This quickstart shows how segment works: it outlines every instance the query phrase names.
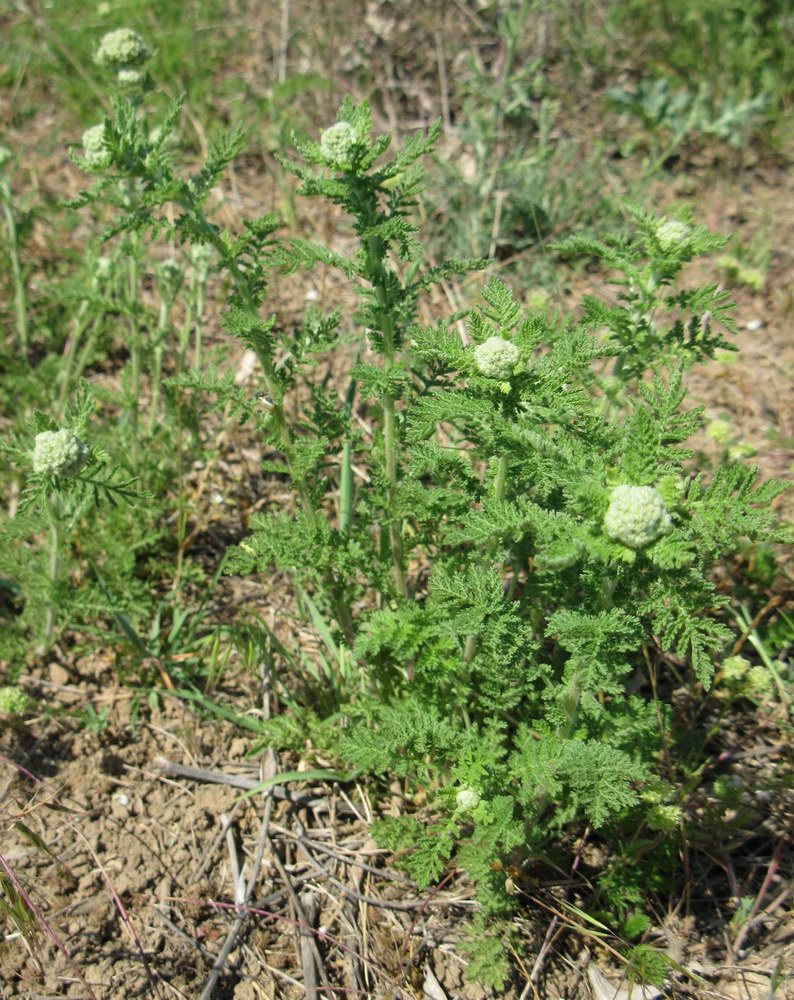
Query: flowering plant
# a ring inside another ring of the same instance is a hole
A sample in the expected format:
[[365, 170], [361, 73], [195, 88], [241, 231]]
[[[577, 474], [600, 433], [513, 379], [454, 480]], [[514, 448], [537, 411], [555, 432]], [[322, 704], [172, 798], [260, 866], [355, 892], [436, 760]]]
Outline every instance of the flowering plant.
[[[408, 216], [421, 185], [420, 156], [432, 149], [438, 131], [412, 138], [392, 160], [383, 160], [389, 140], [371, 140], [369, 108], [346, 102], [320, 142], [298, 145], [308, 165], [287, 160], [306, 196], [328, 198], [349, 214], [360, 245], [351, 258], [296, 239], [274, 253], [272, 264], [287, 270], [322, 263], [339, 268], [361, 284], [357, 354], [341, 404], [312, 380], [309, 324], [290, 342], [271, 341], [264, 369], [274, 371], [277, 352], [286, 352], [265, 426], [273, 444], [282, 448], [299, 503], [296, 510], [257, 514], [251, 520], [251, 535], [232, 550], [227, 570], [240, 573], [284, 570], [306, 589], [360, 666], [367, 694], [342, 707], [350, 722], [332, 748], [359, 768], [442, 789], [447, 816], [429, 827], [409, 819], [378, 824], [378, 835], [388, 846], [416, 845], [408, 866], [422, 885], [439, 874], [450, 852], [478, 880], [483, 901], [496, 910], [507, 905], [502, 883], [487, 866], [494, 853], [536, 849], [551, 832], [580, 816], [596, 827], [633, 812], [659, 824], [638, 792], [652, 776], [667, 709], [628, 689], [648, 647], [686, 659], [706, 687], [730, 631], [718, 615], [727, 602], [710, 581], [709, 569], [740, 537], [781, 538], [768, 505], [784, 484], [769, 482], [755, 488], [756, 471], [736, 463], [719, 469], [711, 481], [686, 475], [687, 439], [700, 424], [700, 409], [685, 409], [684, 366], [728, 343], [712, 323], [730, 330], [729, 304], [720, 290], [666, 291], [689, 260], [725, 241], [686, 221], [668, 222], [629, 207], [635, 232], [593, 241], [568, 241], [559, 251], [597, 253], [617, 269], [626, 289], [616, 310], [588, 298], [582, 323], [555, 322], [546, 309], [525, 312], [504, 283], [491, 278], [464, 325], [418, 326], [415, 309], [420, 294], [443, 277], [479, 267], [477, 261], [452, 261], [422, 270], [422, 247]], [[314, 414], [296, 427], [286, 426], [278, 403], [304, 380], [315, 403]], [[663, 307], [679, 312], [669, 329], [662, 324]], [[325, 320], [329, 335], [341, 321], [336, 313]], [[697, 326], [699, 338], [679, 336]]]
[[[249, 535], [228, 552], [225, 573], [287, 573], [343, 662], [355, 665], [329, 717], [345, 720], [325, 748], [371, 774], [404, 777], [435, 804], [437, 822], [382, 821], [375, 832], [385, 845], [414, 848], [406, 864], [421, 885], [437, 877], [451, 854], [477, 881], [482, 902], [495, 912], [511, 907], [493, 857], [537, 851], [567, 823], [670, 822], [674, 812], [640, 794], [652, 781], [669, 713], [653, 699], [656, 677], [640, 687], [649, 651], [686, 660], [700, 684], [708, 687], [730, 631], [721, 616], [727, 601], [710, 580], [711, 567], [742, 538], [780, 538], [769, 504], [785, 485], [757, 482], [756, 470], [732, 462], [710, 478], [688, 474], [686, 441], [700, 425], [701, 410], [685, 408], [684, 368], [729, 344], [730, 304], [719, 288], [674, 289], [687, 262], [725, 242], [683, 216], [673, 224], [628, 205], [629, 231], [595, 240], [574, 237], [556, 249], [599, 256], [617, 274], [618, 306], [587, 297], [579, 320], [554, 318], [544, 304], [526, 311], [505, 283], [492, 277], [466, 315], [422, 326], [417, 304], [433, 285], [484, 266], [483, 261], [453, 259], [428, 266], [411, 213], [423, 186], [422, 157], [433, 151], [440, 126], [412, 137], [390, 157], [388, 137], [373, 138], [370, 109], [347, 100], [317, 141], [296, 142], [299, 158], [281, 161], [300, 180], [300, 195], [326, 199], [349, 215], [358, 246], [349, 256], [302, 239], [276, 240], [273, 216], [247, 221], [241, 234], [220, 229], [203, 212], [209, 190], [242, 142], [236, 133], [217, 142], [201, 172], [180, 180], [161, 142], [147, 140], [134, 101], [124, 98], [104, 130], [114, 172], [141, 185], [147, 212], [127, 212], [112, 231], [157, 228], [196, 247], [211, 246], [231, 283], [223, 326], [256, 354], [264, 406], [254, 415], [230, 381], [195, 369], [178, 379], [178, 386], [215, 394], [242, 419], [252, 418], [279, 457], [264, 468], [290, 479], [293, 503], [252, 515]], [[308, 310], [302, 324], [285, 329], [263, 314], [269, 274], [319, 266], [336, 268], [359, 289], [359, 307], [344, 329], [342, 314]], [[318, 368], [337, 351], [348, 380], [337, 390], [318, 377]], [[290, 418], [289, 398], [304, 399], [299, 418]], [[266, 723], [270, 743], [283, 720]], [[170, 200], [181, 212], [156, 214]]]

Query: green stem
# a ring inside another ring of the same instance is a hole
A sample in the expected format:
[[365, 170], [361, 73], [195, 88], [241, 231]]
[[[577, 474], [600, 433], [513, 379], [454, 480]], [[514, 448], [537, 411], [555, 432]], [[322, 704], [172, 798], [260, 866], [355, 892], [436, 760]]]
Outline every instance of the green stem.
[[157, 421], [162, 368], [163, 344], [168, 331], [169, 311], [169, 303], [161, 300], [158, 326], [154, 352], [149, 423], [151, 432]]
[[49, 525], [49, 548], [48, 577], [51, 591], [50, 598], [45, 614], [44, 635], [45, 644], [42, 652], [50, 646], [54, 633], [57, 614], [55, 599], [60, 579], [60, 552], [61, 540], [60, 505], [56, 496], [51, 494], [47, 502], [47, 506]]
[[[193, 201], [186, 198], [177, 203], [190, 214], [206, 239], [216, 249], [223, 264], [228, 270], [232, 278], [235, 290], [240, 296], [247, 311], [253, 316], [257, 315], [258, 309], [245, 276], [241, 271], [235, 259], [222, 239], [216, 227], [208, 221], [200, 206]], [[295, 453], [290, 432], [284, 414], [281, 390], [270, 358], [261, 350], [254, 348], [258, 360], [263, 370], [268, 395], [273, 403], [271, 418], [275, 425], [281, 450], [291, 471], [293, 466]], [[304, 510], [313, 525], [317, 520], [305, 482], [299, 480], [296, 484]]]
[[20, 351], [26, 355], [29, 343], [28, 337], [27, 308], [25, 289], [19, 253], [17, 228], [12, 209], [12, 200], [10, 188], [7, 182], [3, 181], [0, 188], [6, 222], [9, 255], [14, 285], [14, 307]]
[[[79, 306], [72, 331], [69, 336], [68, 343], [61, 372], [61, 382], [56, 410], [57, 417], [61, 419], [65, 411], [67, 398], [69, 394], [73, 379], [73, 373], [83, 371], [88, 352], [93, 344], [94, 337], [89, 336], [83, 345], [78, 357], [78, 347], [83, 334], [88, 327], [88, 323], [83, 321], [87, 310], [87, 304], [84, 300]], [[77, 364], [74, 363], [76, 355], [78, 359]]]
[[497, 501], [503, 501], [505, 497], [507, 476], [509, 465], [507, 454], [504, 454], [499, 457], [497, 467], [497, 472], [494, 483], [494, 496]]
[[[390, 393], [386, 392], [380, 398], [383, 416], [385, 474], [387, 482], [388, 520], [389, 543], [396, 587], [401, 595], [408, 596], [403, 564], [404, 556], [401, 521], [393, 520], [392, 513], [396, 505], [397, 481], [397, 443], [395, 399]], [[382, 261], [383, 247], [381, 239], [373, 238], [367, 241], [368, 270], [381, 315], [381, 332], [383, 339], [383, 355], [385, 364], [390, 368], [394, 363], [395, 328], [387, 293], [386, 276]]]
[[131, 429], [131, 440], [130, 455], [133, 469], [137, 468], [138, 444], [138, 423], [142, 365], [142, 347], [140, 326], [138, 320], [138, 293], [139, 277], [137, 236], [133, 232], [130, 236], [132, 244], [127, 271], [127, 313], [130, 330], [130, 377], [126, 404], [127, 416]]
[[[506, 493], [506, 485], [509, 468], [509, 462], [507, 454], [502, 454], [497, 460], [496, 474], [494, 480], [494, 498], [498, 501], [503, 501]], [[464, 662], [468, 665], [472, 662], [477, 648], [477, 636], [472, 633], [467, 636], [463, 654]], [[488, 544], [487, 555], [483, 562], [484, 567], [492, 560], [496, 549], [496, 539], [492, 537]]]
[[202, 319], [204, 310], [205, 288], [205, 280], [199, 279], [196, 285], [195, 310], [194, 339], [194, 366], [197, 370], [200, 369], [202, 358]]
[[[354, 492], [352, 472], [352, 432], [351, 428], [352, 412], [356, 388], [356, 380], [351, 377], [345, 401], [344, 416], [347, 431], [344, 438], [340, 472], [339, 526], [341, 534], [347, 534], [351, 528], [353, 507]], [[360, 351], [356, 357], [355, 365], [359, 363]]]

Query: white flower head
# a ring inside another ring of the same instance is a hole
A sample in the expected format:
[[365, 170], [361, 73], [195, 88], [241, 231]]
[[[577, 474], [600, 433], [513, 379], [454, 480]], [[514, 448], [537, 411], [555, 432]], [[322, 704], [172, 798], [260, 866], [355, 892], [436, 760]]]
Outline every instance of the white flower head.
[[159, 289], [161, 294], [164, 298], [171, 299], [175, 298], [182, 284], [184, 276], [184, 269], [180, 261], [173, 258], [167, 258], [155, 267]]
[[28, 709], [30, 702], [29, 696], [20, 686], [7, 686], [0, 689], [0, 711], [8, 715], [17, 716], [22, 716]]
[[726, 657], [722, 664], [722, 671], [723, 679], [727, 681], [734, 681], [743, 679], [749, 670], [751, 665], [749, 660], [739, 655]]
[[604, 530], [609, 537], [633, 549], [641, 549], [651, 544], [672, 530], [672, 521], [664, 500], [657, 490], [649, 486], [622, 485], [615, 488], [611, 493], [609, 506], [603, 522]]
[[113, 259], [108, 256], [102, 255], [96, 258], [94, 265], [94, 278], [98, 280], [107, 280], [112, 276], [113, 270]]
[[679, 827], [682, 815], [680, 807], [674, 804], [657, 804], [650, 809], [646, 816], [646, 821], [651, 829], [656, 831], [669, 833]]
[[57, 431], [43, 431], [36, 436], [32, 458], [34, 471], [39, 474], [63, 477], [73, 476], [83, 467], [88, 458], [88, 447], [71, 431], [64, 428]]
[[691, 228], [686, 224], [677, 220], [669, 220], [659, 224], [656, 229], [656, 236], [661, 248], [666, 252], [685, 246], [688, 241], [691, 234]]
[[104, 67], [129, 67], [141, 65], [151, 57], [151, 51], [141, 36], [133, 30], [128, 28], [119, 28], [104, 35], [94, 57], [97, 64]]
[[503, 380], [509, 379], [520, 359], [520, 351], [516, 345], [499, 336], [493, 336], [475, 348], [473, 354], [480, 373], [487, 377]]
[[211, 265], [214, 255], [214, 248], [209, 244], [192, 244], [189, 249], [190, 260], [193, 267], [198, 273], [206, 273]]
[[134, 68], [123, 67], [118, 70], [117, 77], [117, 82], [120, 87], [131, 88], [140, 84], [144, 78], [144, 73]]
[[159, 263], [159, 271], [163, 279], [170, 282], [176, 282], [182, 279], [184, 271], [183, 267], [179, 260], [172, 258], [167, 258]]
[[750, 668], [747, 674], [747, 680], [748, 686], [753, 694], [760, 696], [771, 694], [773, 689], [773, 678], [768, 668], [761, 663]]
[[463, 812], [471, 812], [476, 808], [480, 801], [480, 796], [476, 790], [468, 787], [463, 787], [457, 792], [456, 799], [457, 808]]
[[320, 149], [324, 158], [329, 165], [344, 168], [349, 167], [354, 147], [360, 142], [360, 136], [357, 129], [350, 122], [342, 121], [335, 124], [321, 133], [320, 142]]
[[90, 167], [100, 169], [109, 165], [112, 158], [104, 144], [104, 134], [105, 128], [104, 123], [90, 127], [83, 133], [82, 140], [85, 160]]

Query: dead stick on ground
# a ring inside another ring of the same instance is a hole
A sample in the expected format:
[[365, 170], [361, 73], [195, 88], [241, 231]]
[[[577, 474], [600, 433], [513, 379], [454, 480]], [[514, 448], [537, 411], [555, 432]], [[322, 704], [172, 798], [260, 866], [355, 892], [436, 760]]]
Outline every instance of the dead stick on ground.
[[198, 1000], [210, 1000], [228, 958], [235, 946], [245, 920], [248, 915], [248, 904], [251, 898], [258, 879], [263, 857], [265, 845], [270, 842], [267, 833], [273, 799], [266, 791], [267, 797], [260, 830], [260, 835], [254, 860], [251, 876], [248, 882], [244, 896], [225, 942], [213, 965], [212, 969]]
[[314, 894], [309, 891], [303, 891], [299, 897], [303, 910], [305, 922], [308, 926], [300, 928], [300, 946], [301, 960], [304, 976], [304, 987], [306, 1000], [317, 1000], [317, 967], [312, 946], [313, 940], [312, 933], [319, 911], [319, 904]]
[[[187, 766], [170, 761], [159, 755], [154, 761], [155, 765], [162, 774], [187, 778], [192, 780], [223, 784], [248, 791], [262, 784], [262, 779], [249, 778], [242, 775], [229, 775], [222, 772]], [[302, 808], [329, 811], [329, 805], [327, 796], [309, 797], [295, 794], [282, 786], [276, 785], [267, 790], [274, 798], [292, 802]]]
[[304, 927], [309, 931], [309, 935], [307, 946], [311, 951], [312, 957], [325, 989], [330, 997], [334, 997], [313, 933], [314, 929], [308, 927], [302, 907], [293, 887], [290, 877], [286, 871], [278, 855], [271, 845], [273, 861], [287, 890], [295, 912], [295, 918], [299, 925], [301, 947], [303, 942]]
[[[222, 948], [214, 963], [199, 1000], [210, 1000], [228, 958], [236, 944], [244, 923], [248, 915], [248, 905], [252, 897], [259, 877], [266, 845], [273, 850], [269, 835], [269, 826], [275, 788], [271, 786], [264, 792], [265, 802], [257, 847], [253, 861], [251, 875], [241, 899], [238, 899], [238, 887], [235, 885], [235, 901], [238, 905], [235, 919]], [[262, 661], [262, 696], [264, 717], [268, 718], [270, 714], [269, 682], [270, 678], [269, 662]], [[276, 758], [271, 748], [265, 755], [260, 781], [272, 777], [276, 769]]]

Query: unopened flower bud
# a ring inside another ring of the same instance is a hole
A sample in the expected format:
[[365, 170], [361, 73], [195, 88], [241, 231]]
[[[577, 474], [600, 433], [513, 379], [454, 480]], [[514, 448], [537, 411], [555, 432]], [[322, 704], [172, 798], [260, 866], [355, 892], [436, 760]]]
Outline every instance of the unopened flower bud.
[[64, 428], [57, 431], [43, 431], [36, 436], [33, 453], [33, 468], [35, 472], [44, 475], [63, 477], [73, 476], [83, 467], [88, 457], [88, 448], [69, 430]]
[[463, 787], [457, 792], [456, 799], [457, 808], [463, 812], [470, 812], [476, 808], [480, 801], [480, 797], [476, 790], [467, 787]]
[[503, 380], [509, 379], [520, 359], [520, 351], [516, 345], [499, 336], [493, 336], [474, 349], [474, 358], [480, 373], [488, 377]]
[[99, 281], [106, 280], [110, 278], [113, 272], [113, 259], [108, 256], [102, 255], [96, 258], [94, 265], [94, 278]]
[[680, 807], [674, 804], [657, 804], [649, 810], [646, 817], [648, 825], [652, 830], [669, 833], [676, 829], [680, 824], [682, 814]]
[[133, 30], [128, 28], [120, 28], [105, 34], [101, 40], [95, 56], [95, 62], [99, 65], [105, 67], [128, 67], [141, 65], [151, 57], [151, 51], [141, 36]]
[[657, 490], [648, 486], [621, 485], [615, 488], [611, 494], [609, 506], [604, 519], [604, 530], [609, 537], [633, 549], [644, 548], [672, 530], [672, 522], [664, 500]]
[[722, 663], [721, 668], [724, 681], [735, 681], [743, 679], [750, 668], [750, 661], [739, 655], [735, 655], [726, 658]]
[[656, 236], [660, 246], [665, 252], [669, 252], [675, 249], [680, 248], [688, 241], [691, 231], [689, 225], [677, 220], [670, 220], [661, 223], [656, 230]]
[[117, 74], [117, 82], [120, 87], [130, 88], [138, 86], [144, 78], [144, 74], [139, 70], [132, 68], [122, 67]]
[[7, 686], [0, 689], [0, 712], [13, 716], [21, 716], [27, 711], [30, 701], [29, 697], [25, 691], [19, 686]]
[[329, 165], [344, 168], [349, 167], [354, 148], [360, 139], [357, 129], [348, 122], [343, 121], [335, 124], [321, 133], [320, 142], [321, 153]]
[[104, 144], [104, 134], [105, 128], [104, 123], [90, 127], [83, 133], [82, 140], [84, 151], [84, 157], [88, 165], [94, 168], [102, 168], [109, 165], [112, 158]]
[[728, 439], [732, 430], [732, 426], [730, 422], [723, 418], [715, 418], [708, 423], [705, 434], [719, 443], [725, 443]]
[[770, 694], [773, 689], [773, 679], [771, 674], [765, 666], [759, 664], [750, 668], [747, 674], [747, 684], [753, 694], [760, 696]]
[[201, 273], [206, 273], [214, 257], [214, 248], [209, 244], [193, 244], [189, 250], [190, 260], [195, 270]]
[[537, 310], [541, 310], [547, 308], [551, 300], [551, 294], [545, 289], [540, 287], [538, 288], [530, 289], [525, 295], [526, 302], [529, 308]]

